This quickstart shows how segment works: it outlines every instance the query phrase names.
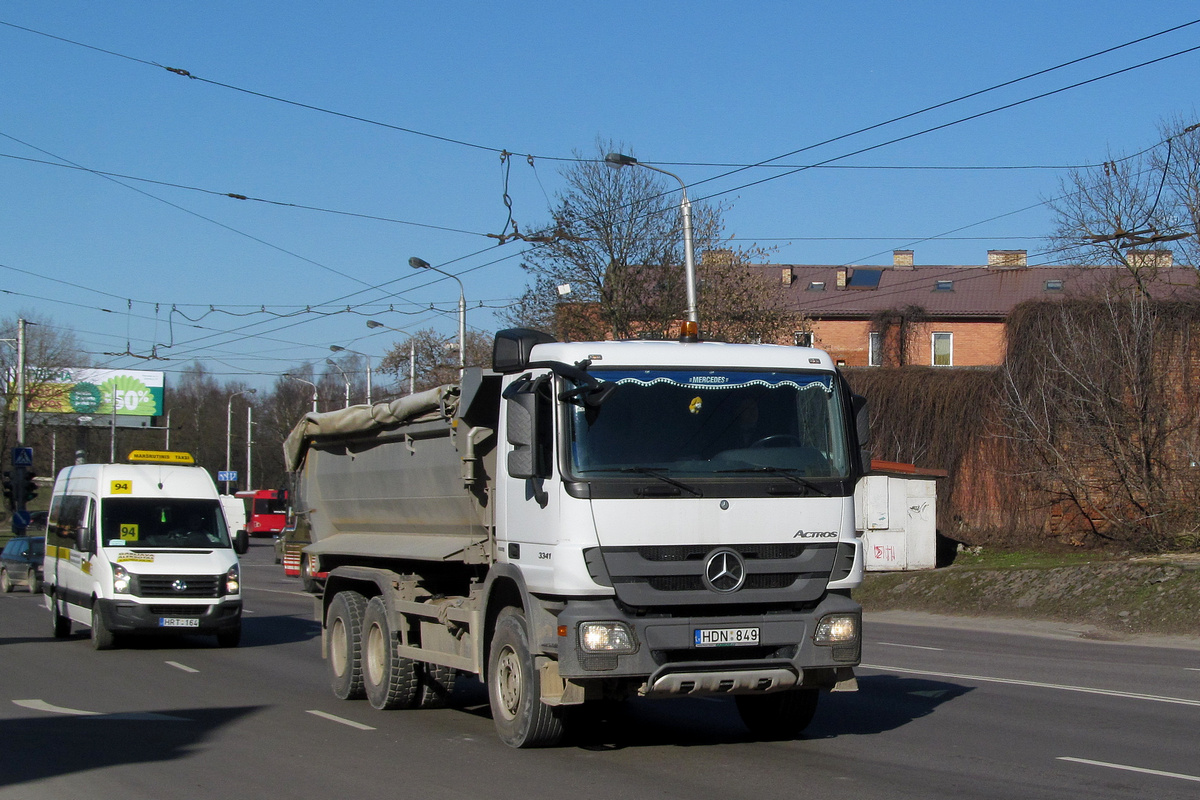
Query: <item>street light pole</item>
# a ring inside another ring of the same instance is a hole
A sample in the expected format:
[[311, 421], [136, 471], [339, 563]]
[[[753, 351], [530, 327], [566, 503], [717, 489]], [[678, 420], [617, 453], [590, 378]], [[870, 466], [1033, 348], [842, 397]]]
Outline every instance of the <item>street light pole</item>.
[[[238, 396], [250, 394], [255, 394], [257, 390], [252, 388], [231, 394], [228, 399], [227, 406], [227, 423], [225, 471], [228, 473], [231, 469], [231, 422], [232, 400]], [[225, 494], [229, 494], [228, 479], [225, 482]]]
[[459, 319], [459, 355], [460, 377], [465, 367], [465, 292], [462, 281], [456, 276], [440, 269], [417, 257], [410, 257], [408, 261], [409, 265], [414, 268], [432, 270], [453, 279], [458, 283], [460, 290], [458, 309]]
[[330, 357], [325, 360], [326, 364], [333, 367], [342, 375], [345, 387], [345, 407], [349, 408], [350, 402], [350, 381], [344, 370], [335, 362]]
[[372, 402], [372, 372], [371, 357], [367, 354], [337, 345], [330, 345], [330, 350], [334, 352], [347, 352], [362, 356], [366, 359], [367, 369], [366, 402], [369, 406]]
[[284, 374], [283, 377], [300, 382], [305, 383], [313, 387], [312, 400], [312, 409], [313, 413], [318, 413], [318, 387], [316, 383], [287, 374]]
[[697, 305], [697, 290], [691, 210], [691, 204], [687, 194], [687, 189], [683, 180], [672, 172], [640, 162], [634, 157], [617, 153], [608, 153], [605, 158], [605, 162], [612, 167], [637, 166], [667, 175], [678, 181], [681, 189], [681, 201], [680, 205], [682, 216], [685, 253], [685, 269], [688, 323], [681, 338], [685, 341], [697, 341], [699, 333], [699, 325]]
[[393, 328], [375, 320], [368, 320], [366, 324], [369, 329], [384, 328], [394, 332], [408, 335], [410, 344], [409, 373], [409, 395], [415, 393], [415, 344], [412, 336], [405, 331]]

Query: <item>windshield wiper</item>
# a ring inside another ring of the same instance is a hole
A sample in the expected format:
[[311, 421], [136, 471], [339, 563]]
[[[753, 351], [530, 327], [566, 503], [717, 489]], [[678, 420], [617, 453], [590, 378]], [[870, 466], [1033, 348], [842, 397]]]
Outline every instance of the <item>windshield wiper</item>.
[[826, 498], [831, 495], [815, 483], [797, 474], [794, 470], [773, 466], [756, 466], [752, 467], [716, 470], [720, 473], [767, 473], [780, 475], [797, 484], [808, 488]]
[[656, 470], [650, 468], [638, 466], [639, 467], [625, 467], [618, 470], [623, 473], [636, 473], [649, 476], [680, 489], [688, 492], [697, 497], [703, 496], [702, 492], [662, 473]]

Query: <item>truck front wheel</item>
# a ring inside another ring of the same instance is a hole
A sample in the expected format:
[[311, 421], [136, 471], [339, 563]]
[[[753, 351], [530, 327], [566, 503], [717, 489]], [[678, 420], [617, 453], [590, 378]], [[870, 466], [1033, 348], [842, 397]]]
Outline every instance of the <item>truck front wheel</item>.
[[343, 591], [334, 596], [327, 613], [326, 624], [329, 645], [328, 662], [332, 689], [336, 697], [345, 700], [360, 699], [364, 697], [361, 657], [362, 625], [367, 602], [363, 595], [352, 591]]
[[758, 738], [777, 740], [793, 739], [808, 726], [816, 712], [819, 696], [818, 689], [800, 689], [762, 695], [736, 695], [735, 700], [738, 712], [745, 726]]
[[488, 694], [494, 723], [501, 740], [512, 747], [526, 748], [556, 745], [564, 731], [563, 721], [558, 709], [541, 703], [539, 677], [535, 669], [529, 645], [525, 617], [520, 609], [509, 607], [502, 611], [497, 621], [489, 653], [488, 670]]
[[417, 666], [412, 659], [399, 656], [396, 651], [396, 642], [391, 631], [383, 598], [378, 596], [371, 599], [367, 605], [363, 625], [363, 682], [368, 700], [375, 709], [386, 710], [412, 707], [417, 700], [419, 689]]

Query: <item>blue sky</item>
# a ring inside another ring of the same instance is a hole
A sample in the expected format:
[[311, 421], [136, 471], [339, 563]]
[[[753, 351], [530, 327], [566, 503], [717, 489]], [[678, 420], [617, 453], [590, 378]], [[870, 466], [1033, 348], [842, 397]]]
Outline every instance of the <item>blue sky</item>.
[[[407, 267], [413, 255], [462, 277], [472, 329], [493, 330], [493, 313], [524, 290], [520, 243], [495, 245], [507, 218], [500, 150], [514, 153], [507, 181], [515, 218], [526, 232], [546, 223], [564, 160], [608, 137], [682, 176], [697, 197], [732, 203], [725, 220], [739, 241], [773, 247], [778, 263], [889, 264], [891, 249], [914, 249], [917, 264], [982, 264], [988, 249], [1027, 249], [1036, 264], [1052, 222], [1041, 202], [1058, 193], [1062, 169], [938, 170], [896, 167], [1034, 167], [1092, 164], [1153, 145], [1164, 118], [1199, 119], [1200, 50], [832, 163], [878, 169], [754, 169], [723, 177], [724, 164], [754, 164], [1200, 18], [1191, 2], [826, 3], [794, 2], [415, 3], [225, 1], [196, 3], [8, 1], [0, 14], [0, 318], [29, 313], [75, 332], [98, 366], [177, 372], [199, 358], [216, 375], [261, 386], [301, 363], [323, 364], [333, 343], [380, 358], [398, 334], [366, 328], [368, 318], [405, 331], [428, 327], [455, 336], [457, 284]], [[779, 160], [794, 167], [832, 159], [1200, 45], [1199, 24], [1048, 74]], [[201, 80], [189, 80], [162, 67], [184, 69]]]

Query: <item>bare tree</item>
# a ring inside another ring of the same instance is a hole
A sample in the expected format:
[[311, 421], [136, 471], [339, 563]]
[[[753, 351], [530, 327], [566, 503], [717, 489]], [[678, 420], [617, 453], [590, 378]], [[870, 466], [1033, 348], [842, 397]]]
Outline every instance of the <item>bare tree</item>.
[[[459, 378], [459, 368], [456, 337], [448, 339], [430, 327], [418, 331], [408, 338], [392, 346], [385, 354], [379, 368], [381, 372], [395, 377], [399, 394], [408, 393], [411, 353], [415, 353], [414, 389], [420, 391], [448, 383], [456, 383]], [[492, 338], [468, 329], [467, 334], [465, 364], [471, 366], [491, 367]]]
[[[558, 195], [544, 241], [532, 250], [523, 266], [532, 278], [532, 284], [504, 318], [507, 322], [554, 332], [560, 338], [627, 338], [640, 335], [667, 336], [685, 314], [682, 219], [675, 188], [656, 172], [636, 168], [612, 169], [603, 161], [607, 152], [630, 152], [622, 143], [597, 139], [593, 158], [576, 153], [578, 161], [561, 171], [568, 187]], [[693, 237], [697, 252], [727, 249], [734, 257], [709, 267], [700, 288], [700, 303], [706, 314], [701, 325], [709, 329], [734, 332], [739, 339], [763, 335], [764, 317], [774, 317], [768, 294], [757, 287], [758, 278], [744, 274], [745, 252], [730, 251], [723, 227], [724, 207], [698, 202], [693, 204]]]
[[[48, 319], [39, 314], [22, 312], [19, 317], [26, 320], [25, 335], [25, 391], [27, 408], [36, 408], [53, 400], [60, 393], [66, 369], [90, 366], [90, 356], [85, 352], [72, 331], [55, 325]], [[0, 395], [0, 441], [6, 453], [16, 439], [16, 422], [18, 401], [17, 384], [18, 355], [17, 350], [18, 318], [13, 316], [0, 324], [0, 373], [3, 377]], [[31, 424], [27, 424], [26, 439], [31, 445], [37, 436]]]
[[1197, 232], [1200, 221], [1200, 132], [1195, 125], [1187, 126], [1179, 119], [1161, 124], [1162, 142], [1141, 153], [1128, 157], [1113, 155], [1099, 167], [1072, 171], [1060, 183], [1060, 194], [1047, 202], [1057, 218], [1051, 241], [1059, 260], [1084, 265], [1120, 265], [1125, 284], [1146, 295], [1163, 261], [1145, 252], [1170, 247], [1181, 252], [1180, 263], [1195, 264], [1200, 244]]

